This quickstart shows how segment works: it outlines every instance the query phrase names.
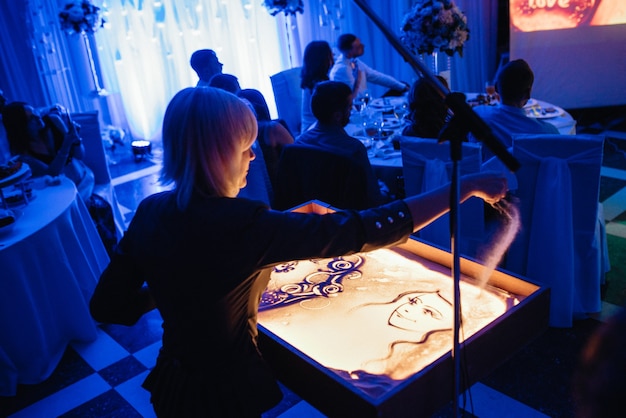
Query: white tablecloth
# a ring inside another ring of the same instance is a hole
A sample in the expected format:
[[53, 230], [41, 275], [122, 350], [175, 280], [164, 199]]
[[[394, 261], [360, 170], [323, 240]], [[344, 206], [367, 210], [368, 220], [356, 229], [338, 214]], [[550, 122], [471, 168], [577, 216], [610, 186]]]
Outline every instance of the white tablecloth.
[[[543, 115], [538, 112], [538, 117], [558, 128], [560, 134], [565, 135], [576, 135], [576, 120], [568, 112], [556, 105], [539, 99], [530, 99], [527, 105], [527, 107], [535, 106], [538, 110], [543, 109], [554, 109], [556, 112]], [[468, 100], [475, 98], [479, 93], [465, 93]]]
[[0, 235], [0, 352], [0, 396], [15, 396], [17, 383], [30, 384], [38, 383], [49, 377], [59, 362], [70, 341], [90, 342], [96, 338], [96, 325], [89, 313], [88, 303], [100, 275], [109, 262], [108, 256], [86, 207], [70, 180], [62, 178], [61, 184], [33, 190], [34, 197], [28, 205], [17, 209], [22, 212], [13, 229]]
[[[373, 148], [380, 147], [376, 150], [370, 149], [369, 155], [371, 164], [377, 176], [386, 184], [393, 194], [397, 194], [402, 186], [401, 180], [402, 172], [402, 160], [400, 150], [394, 150], [392, 145], [393, 135], [381, 141], [372, 141]], [[556, 126], [561, 134], [566, 135], [572, 135], [576, 134], [576, 122], [570, 114], [557, 106], [541, 100], [532, 99], [532, 102], [543, 108], [552, 108], [556, 109], [559, 116], [542, 119]], [[348, 134], [363, 139], [364, 134], [361, 117], [353, 112], [351, 116], [350, 122], [345, 129]], [[398, 106], [402, 101], [406, 101], [406, 97], [395, 97], [388, 99], [388, 104], [392, 106]], [[394, 128], [394, 135], [400, 135], [405, 125]], [[476, 97], [478, 93], [465, 93], [468, 100]], [[382, 107], [383, 99], [377, 99], [371, 102]]]

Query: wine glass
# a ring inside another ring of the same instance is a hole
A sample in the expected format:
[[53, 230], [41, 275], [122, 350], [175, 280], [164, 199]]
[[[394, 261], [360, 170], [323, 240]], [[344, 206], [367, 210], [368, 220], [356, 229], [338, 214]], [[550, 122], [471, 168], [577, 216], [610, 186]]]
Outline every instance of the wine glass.
[[369, 93], [366, 89], [365, 91], [358, 93], [356, 97], [353, 100], [353, 106], [356, 111], [360, 113], [361, 113], [366, 109], [370, 99]]
[[487, 97], [487, 103], [497, 99], [497, 94], [495, 86], [495, 83], [492, 81], [487, 81], [485, 84], [485, 90]]
[[366, 108], [369, 103], [371, 98], [370, 94], [368, 90], [364, 90], [357, 95], [357, 99], [361, 101], [365, 106]]
[[354, 98], [353, 102], [353, 106], [356, 112], [361, 113], [365, 108], [367, 104], [363, 98], [363, 97], [358, 96]]
[[359, 95], [362, 99], [366, 106], [368, 105], [371, 99], [371, 97], [368, 90], [364, 90], [363, 92], [359, 93]]
[[409, 108], [407, 103], [405, 102], [404, 102], [400, 105], [398, 105], [394, 107], [394, 113], [397, 119], [401, 121], [402, 122], [403, 121], [405, 116], [409, 113]]
[[366, 111], [366, 114], [364, 118], [363, 125], [364, 129], [363, 130], [365, 135], [372, 139], [380, 139], [384, 120], [383, 115], [381, 111], [374, 111], [370, 112]]

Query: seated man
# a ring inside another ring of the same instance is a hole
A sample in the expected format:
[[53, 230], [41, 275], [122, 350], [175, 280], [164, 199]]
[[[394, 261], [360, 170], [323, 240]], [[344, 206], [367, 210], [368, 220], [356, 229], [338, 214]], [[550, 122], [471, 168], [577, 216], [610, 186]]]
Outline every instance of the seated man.
[[[528, 63], [520, 58], [508, 63], [502, 67], [497, 76], [496, 83], [496, 89], [500, 96], [501, 104], [494, 106], [484, 105], [475, 107], [474, 111], [490, 126], [494, 135], [509, 149], [512, 145], [512, 134], [534, 134], [538, 133], [559, 134], [558, 129], [553, 125], [542, 120], [526, 116], [524, 107], [530, 98], [534, 79], [534, 75]], [[487, 160], [494, 155], [484, 146], [483, 151], [483, 160]], [[470, 141], [477, 141], [474, 137], [470, 135]]]
[[388, 75], [379, 72], [371, 68], [361, 61], [358, 57], [362, 56], [364, 52], [364, 47], [359, 38], [352, 34], [343, 34], [338, 37], [337, 47], [341, 53], [335, 62], [330, 72], [330, 80], [343, 82], [352, 88], [355, 84], [357, 69], [365, 74], [354, 89], [356, 94], [365, 92], [368, 89], [367, 82], [384, 86], [391, 89], [382, 96], [399, 96], [408, 91], [410, 86]]
[[220, 73], [213, 76], [210, 80], [208, 86], [221, 89], [229, 92], [236, 95], [241, 91], [241, 87], [237, 77], [231, 74], [226, 74]]
[[219, 60], [215, 52], [210, 49], [202, 49], [194, 52], [190, 59], [190, 64], [193, 70], [197, 73], [199, 80], [196, 87], [208, 86], [212, 77], [217, 74], [221, 74], [223, 65]]
[[367, 201], [371, 207], [388, 201], [384, 184], [380, 184], [371, 166], [365, 146], [357, 139], [350, 136], [345, 132], [344, 127], [348, 124], [352, 105], [351, 97], [352, 93], [351, 89], [344, 83], [332, 81], [324, 81], [316, 85], [311, 100], [311, 108], [317, 120], [317, 124], [296, 138], [296, 143], [319, 147], [330, 152], [348, 157], [362, 167], [367, 177]]

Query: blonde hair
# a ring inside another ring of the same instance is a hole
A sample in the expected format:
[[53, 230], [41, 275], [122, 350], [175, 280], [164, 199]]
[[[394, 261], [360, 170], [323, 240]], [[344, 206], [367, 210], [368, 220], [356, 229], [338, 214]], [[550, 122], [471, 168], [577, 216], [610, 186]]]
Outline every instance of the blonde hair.
[[229, 172], [228, 167], [241, 151], [253, 143], [257, 134], [257, 122], [253, 113], [245, 103], [236, 96], [223, 90], [209, 87], [185, 88], [174, 96], [168, 105], [164, 118], [162, 132], [164, 157], [160, 180], [165, 184], [174, 183], [177, 203], [182, 210], [188, 206], [192, 194], [197, 193], [207, 196], [229, 196], [234, 188], [238, 188], [237, 179], [226, 177]]

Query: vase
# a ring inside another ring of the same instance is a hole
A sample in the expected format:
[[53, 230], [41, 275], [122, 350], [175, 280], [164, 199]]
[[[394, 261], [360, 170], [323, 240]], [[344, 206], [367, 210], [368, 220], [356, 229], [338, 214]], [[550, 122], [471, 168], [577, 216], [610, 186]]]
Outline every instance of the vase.
[[89, 63], [89, 68], [91, 73], [91, 77], [94, 85], [95, 90], [92, 92], [97, 96], [105, 96], [109, 93], [101, 86], [96, 67], [88, 32], [83, 31], [80, 33], [84, 44], [88, 59]]
[[285, 23], [285, 30], [288, 53], [289, 62], [290, 68], [294, 68], [296, 65], [294, 57], [298, 57], [301, 56], [301, 51], [298, 27], [297, 18], [295, 13], [285, 13], [284, 19]]
[[441, 53], [436, 51], [431, 54], [430, 58], [431, 66], [431, 70], [434, 75], [439, 75], [443, 77], [446, 81], [448, 85], [448, 88], [452, 89], [451, 78], [451, 57], [445, 53]]

